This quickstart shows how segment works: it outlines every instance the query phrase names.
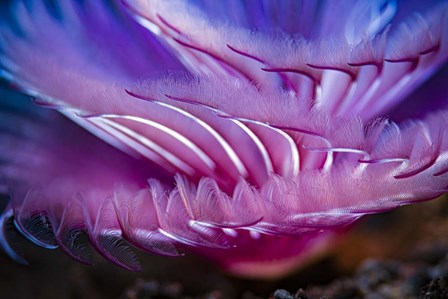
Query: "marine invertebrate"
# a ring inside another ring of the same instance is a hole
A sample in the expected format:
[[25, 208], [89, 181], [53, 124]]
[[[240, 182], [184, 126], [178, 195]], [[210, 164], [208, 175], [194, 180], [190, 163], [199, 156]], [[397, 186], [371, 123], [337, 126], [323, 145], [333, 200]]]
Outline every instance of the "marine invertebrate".
[[448, 190], [448, 112], [446, 94], [431, 93], [411, 111], [406, 111], [407, 97], [441, 66], [448, 57], [448, 2], [436, 2], [424, 6], [418, 2], [372, 1], [281, 1], [195, 1], [124, 0], [110, 3], [106, 1], [17, 1], [11, 3], [0, 28], [1, 76], [34, 98], [34, 104], [20, 104], [7, 98], [1, 99], [1, 155], [0, 174], [3, 189], [12, 196], [2, 217], [2, 249], [20, 261], [9, 245], [4, 223], [11, 218], [21, 232], [37, 244], [50, 248], [60, 247], [76, 259], [88, 263], [88, 259], [75, 240], [80, 233], [86, 233], [93, 248], [112, 262], [129, 269], [139, 269], [138, 263], [126, 243], [157, 254], [177, 255], [181, 247], [207, 255], [229, 271], [245, 275], [255, 274], [261, 269], [268, 275], [286, 271], [317, 252], [345, 227], [365, 215], [436, 197]]

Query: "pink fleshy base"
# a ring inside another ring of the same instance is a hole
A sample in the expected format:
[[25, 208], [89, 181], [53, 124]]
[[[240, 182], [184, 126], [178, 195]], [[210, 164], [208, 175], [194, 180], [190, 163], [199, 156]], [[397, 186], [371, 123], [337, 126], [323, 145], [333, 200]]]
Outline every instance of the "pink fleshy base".
[[219, 265], [223, 270], [231, 275], [241, 278], [271, 280], [286, 276], [312, 263], [324, 255], [331, 251], [340, 239], [341, 232], [327, 231], [319, 233], [307, 233], [300, 237], [283, 237], [268, 235], [258, 235], [250, 233], [246, 231], [238, 231], [238, 236], [234, 238], [236, 243], [235, 247], [228, 249], [193, 249], [193, 252], [201, 254]]

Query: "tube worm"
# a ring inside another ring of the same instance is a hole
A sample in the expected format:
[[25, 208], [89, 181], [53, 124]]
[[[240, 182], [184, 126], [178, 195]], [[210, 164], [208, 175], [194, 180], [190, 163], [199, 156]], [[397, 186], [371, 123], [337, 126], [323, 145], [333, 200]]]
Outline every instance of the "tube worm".
[[59, 247], [80, 262], [91, 263], [86, 249], [76, 241], [84, 233], [93, 249], [117, 265], [136, 271], [140, 266], [130, 246], [154, 253], [175, 256], [186, 250], [205, 255], [227, 270], [240, 275], [277, 275], [288, 271], [317, 254], [360, 217], [441, 196], [448, 188], [448, 95], [442, 79], [435, 89], [421, 86], [445, 64], [448, 56], [448, 3], [444, 1], [349, 1], [174, 1], [150, 0], [96, 1], [39, 1], [13, 0], [3, 6], [0, 24], [0, 75], [10, 86], [30, 96], [31, 100], [5, 95], [0, 100], [0, 190], [11, 197], [0, 221], [0, 247], [14, 259], [24, 262], [8, 243], [7, 223], [13, 221], [18, 230], [35, 243], [47, 248]]

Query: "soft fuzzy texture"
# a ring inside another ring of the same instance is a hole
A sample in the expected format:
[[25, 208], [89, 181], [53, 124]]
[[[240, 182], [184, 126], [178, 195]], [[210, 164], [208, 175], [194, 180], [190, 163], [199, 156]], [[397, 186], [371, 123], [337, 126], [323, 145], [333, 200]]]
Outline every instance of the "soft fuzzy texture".
[[[302, 263], [330, 244], [333, 239], [361, 216], [440, 196], [448, 190], [448, 93], [445, 87], [435, 92], [426, 86], [419, 90], [428, 104], [422, 105], [411, 96], [448, 58], [448, 2], [436, 1], [424, 6], [417, 1], [323, 1], [317, 2], [295, 1], [194, 1], [131, 0], [115, 1], [40, 1], [14, 0], [4, 8], [0, 30], [0, 75], [14, 87], [34, 98], [33, 102], [6, 95], [0, 99], [0, 188], [11, 195], [1, 220], [0, 246], [17, 261], [24, 261], [10, 248], [6, 223], [13, 218], [17, 228], [35, 243], [50, 248], [60, 247], [79, 261], [90, 263], [86, 248], [77, 243], [78, 234], [86, 233], [93, 248], [112, 262], [134, 271], [140, 267], [128, 244], [157, 254], [176, 255], [183, 250], [199, 252], [239, 275], [279, 275]], [[418, 108], [410, 119], [402, 116], [408, 102]]]

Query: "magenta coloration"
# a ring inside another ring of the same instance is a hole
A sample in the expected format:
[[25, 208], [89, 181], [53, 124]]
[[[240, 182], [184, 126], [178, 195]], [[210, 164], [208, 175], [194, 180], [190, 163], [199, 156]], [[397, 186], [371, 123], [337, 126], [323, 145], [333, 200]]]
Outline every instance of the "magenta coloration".
[[[448, 49], [448, 2], [392, 1], [196, 1], [129, 0], [117, 1], [40, 1], [14, 0], [6, 6], [0, 27], [0, 75], [22, 92], [34, 98], [33, 103], [13, 96], [0, 98], [0, 190], [11, 195], [1, 219], [0, 245], [14, 260], [23, 261], [9, 245], [6, 223], [12, 219], [18, 229], [34, 243], [49, 248], [59, 247], [80, 262], [91, 263], [86, 249], [76, 242], [80, 234], [86, 234], [93, 249], [117, 265], [136, 271], [140, 266], [130, 245], [157, 254], [175, 256], [184, 250], [203, 254], [224, 268], [239, 275], [278, 275], [295, 268], [331, 245], [332, 241], [360, 217], [440, 196], [448, 190], [448, 95], [446, 86]], [[439, 71], [438, 76], [423, 84]]]

